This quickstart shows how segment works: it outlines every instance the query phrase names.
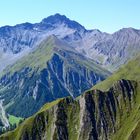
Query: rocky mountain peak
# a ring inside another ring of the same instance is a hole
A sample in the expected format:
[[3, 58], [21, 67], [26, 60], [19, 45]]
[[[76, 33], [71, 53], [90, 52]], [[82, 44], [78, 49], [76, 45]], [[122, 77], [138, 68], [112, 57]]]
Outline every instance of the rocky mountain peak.
[[49, 17], [43, 19], [41, 23], [44, 23], [42, 24], [46, 23], [49, 24], [47, 23], [54, 24], [58, 22], [63, 22], [67, 20], [69, 20], [65, 15], [61, 15], [57, 13], [57, 14], [49, 16]]
[[129, 27], [131, 28], [123, 28], [113, 34], [114, 36], [119, 35], [117, 36], [122, 36], [127, 37], [125, 36], [130, 37], [135, 37], [140, 35], [139, 32], [140, 31], [136, 29]]
[[57, 25], [63, 24], [68, 27], [71, 28], [75, 29], [79, 31], [82, 29], [85, 30], [85, 28], [77, 22], [72, 20], [71, 20], [64, 15], [61, 15], [57, 13], [58, 14], [53, 15], [43, 19], [41, 22], [41, 24], [44, 24]]

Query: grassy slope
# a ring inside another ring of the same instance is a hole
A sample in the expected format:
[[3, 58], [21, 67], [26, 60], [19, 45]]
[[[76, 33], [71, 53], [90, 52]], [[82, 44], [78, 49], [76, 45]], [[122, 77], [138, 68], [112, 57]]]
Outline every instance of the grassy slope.
[[18, 71], [25, 67], [29, 67], [33, 69], [37, 68], [39, 67], [40, 69], [46, 66], [46, 62], [49, 60], [50, 60], [51, 57], [53, 52], [54, 44], [53, 40], [50, 38], [41, 43], [39, 47], [32, 52], [27, 56], [24, 57], [18, 61], [12, 66], [9, 66], [0, 74], [3, 75], [9, 72], [12, 74], [13, 73], [16, 71]]
[[13, 125], [14, 124], [18, 125], [21, 119], [22, 121], [23, 119], [24, 118], [14, 116], [12, 115], [8, 115], [9, 119], [8, 117], [9, 123]]
[[140, 79], [140, 55], [138, 56], [134, 59], [130, 61], [129, 62], [129, 63], [123, 66], [114, 74], [104, 81], [100, 83], [93, 87], [93, 89], [106, 90], [116, 81], [121, 79], [125, 79], [139, 81]]
[[[140, 107], [140, 83], [138, 83], [137, 93], [136, 98], [136, 102], [134, 108], [132, 108], [132, 110], [130, 114], [131, 115], [126, 116], [126, 117], [119, 130], [113, 135], [112, 136], [112, 140], [139, 140], [139, 136], [138, 139], [136, 138], [139, 134], [140, 132], [140, 128], [139, 130], [136, 128], [139, 123], [140, 125], [140, 111], [139, 113]], [[134, 137], [132, 138], [134, 139], [130, 138], [131, 133], [132, 135], [133, 130], [137, 131], [136, 135], [135, 133], [135, 139]], [[125, 114], [125, 109], [124, 112]]]
[[37, 114], [49, 109], [61, 101], [63, 98], [61, 99], [62, 98], [58, 99], [52, 102], [46, 104], [35, 114]]
[[[121, 129], [118, 129], [117, 133], [116, 133], [112, 136], [111, 140], [128, 140], [134, 128], [136, 127], [140, 128], [136, 125], [140, 123], [139, 121], [140, 119], [140, 115], [139, 111], [140, 107], [140, 82], [138, 86], [136, 100], [135, 109], [133, 109], [130, 116], [126, 116], [126, 120], [124, 117], [125, 121], [122, 124], [120, 128]], [[55, 101], [44, 105], [39, 112], [38, 112], [33, 116], [25, 120], [18, 128], [13, 131], [9, 132], [5, 134], [0, 137], [1, 140], [8, 140], [6, 139], [10, 138], [10, 140], [14, 139], [15, 140], [19, 140], [20, 136], [24, 133], [25, 130], [28, 130], [29, 133], [32, 129], [33, 124], [35, 116], [37, 115], [44, 112], [59, 103], [62, 99], [59, 99]], [[70, 129], [69, 132], [70, 134], [71, 132], [73, 137], [73, 140], [76, 139], [77, 134], [76, 133], [74, 137], [73, 134], [75, 133], [73, 133], [73, 129]], [[78, 108], [77, 110], [76, 108], [75, 106], [76, 112], [71, 108], [70, 107], [69, 112], [71, 111], [75, 113], [77, 113]], [[73, 126], [74, 125], [70, 123], [71, 121], [67, 124], [70, 124], [69, 128], [74, 128]], [[139, 138], [139, 137], [136, 135], [140, 133], [139, 129], [134, 130], [139, 132], [135, 135]], [[68, 116], [70, 117], [70, 119], [67, 120], [75, 119], [76, 118], [71, 118], [72, 116]], [[136, 136], [135, 139], [129, 139], [132, 140], [138, 140], [140, 139], [136, 139]], [[74, 123], [78, 123], [77, 121]]]
[[31, 117], [30, 117], [27, 119], [14, 130], [6, 133], [1, 136], [0, 139], [1, 140], [6, 140], [10, 138], [10, 140], [19, 140], [20, 138], [20, 137], [24, 131], [26, 127], [26, 131], [27, 130], [30, 132], [32, 128], [33, 124], [33, 121], [36, 115], [44, 111], [49, 109], [59, 103], [62, 99], [59, 99], [50, 103], [45, 104], [36, 114]]
[[[135, 109], [133, 110], [132, 111], [130, 116], [126, 116], [124, 115], [126, 118], [124, 122], [122, 124], [120, 128], [120, 130], [119, 128], [116, 134], [112, 136], [111, 140], [128, 140], [132, 132], [135, 127], [139, 127], [136, 125], [139, 124], [140, 115], [139, 111], [140, 107], [140, 86], [138, 86], [136, 100]], [[19, 140], [20, 136], [24, 133], [25, 130], [28, 130], [29, 133], [32, 129], [33, 124], [34, 120], [35, 117], [41, 113], [42, 113], [59, 103], [62, 99], [60, 99], [53, 102], [47, 104], [42, 107], [40, 111], [33, 116], [27, 119], [26, 120], [26, 121], [21, 124], [17, 129], [13, 131], [3, 135], [4, 139], [5, 140], [7, 140], [7, 138], [10, 138], [10, 140], [15, 139], [15, 140]], [[73, 134], [69, 136], [73, 136], [74, 134], [73, 130], [74, 128], [72, 123], [69, 123], [73, 121], [69, 121], [68, 125], [69, 124], [70, 124], [69, 128], [72, 128], [68, 132]], [[72, 108], [68, 108], [69, 112], [71, 112], [77, 113], [77, 110], [80, 110], [78, 109], [75, 108], [77, 107], [76, 105], [74, 109]], [[69, 115], [70, 119], [67, 120], [75, 119], [76, 118], [70, 118], [73, 117], [74, 116], [70, 116]], [[77, 135], [76, 133], [75, 136], [71, 139], [75, 140]], [[136, 129], [138, 132], [136, 135], [136, 137], [138, 133], [139, 134], [139, 129]], [[0, 139], [4, 140], [3, 139], [1, 136]], [[76, 112], [73, 110], [75, 109], [76, 109], [76, 111]], [[74, 122], [77, 123], [78, 123], [78, 121]], [[134, 140], [138, 140], [140, 139], [136, 139]], [[76, 120], [78, 118], [77, 116]], [[124, 113], [125, 115], [125, 110]], [[132, 140], [134, 139], [129, 139]]]
[[[132, 60], [127, 64], [122, 67], [114, 74], [104, 81], [98, 84], [91, 89], [93, 89], [106, 90], [111, 87], [112, 84], [116, 81], [122, 79], [134, 80], [138, 82], [138, 85], [136, 98], [136, 102], [135, 106], [132, 110], [131, 114], [128, 116], [126, 116], [125, 120], [120, 128], [112, 137], [113, 140], [139, 140], [140, 126], [140, 111], [139, 113], [140, 107], [140, 73], [140, 55], [137, 56], [137, 57]], [[133, 137], [132, 135], [133, 133]], [[124, 111], [125, 113], [125, 110]]]

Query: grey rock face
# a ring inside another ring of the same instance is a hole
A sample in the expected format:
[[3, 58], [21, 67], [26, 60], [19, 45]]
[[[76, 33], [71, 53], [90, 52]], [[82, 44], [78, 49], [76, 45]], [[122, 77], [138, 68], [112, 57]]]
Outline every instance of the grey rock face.
[[[115, 34], [110, 35], [104, 40], [97, 42], [94, 46], [93, 44], [93, 49], [94, 49], [98, 52], [97, 55], [97, 59], [102, 55], [103, 60], [106, 60], [102, 62], [103, 65], [108, 66], [113, 70], [117, 69], [118, 68], [123, 64], [125, 63], [133, 57], [137, 55], [140, 51], [140, 37], [139, 30], [136, 30], [132, 28], [126, 28], [114, 33]], [[93, 56], [94, 58], [94, 54], [93, 52]], [[99, 57], [98, 55], [99, 53]]]
[[84, 54], [88, 57], [94, 60], [98, 63], [102, 65], [108, 69], [112, 71], [116, 70], [123, 64], [127, 62], [132, 58], [138, 54], [139, 54], [140, 50], [140, 35], [139, 33], [140, 31], [132, 28], [124, 28], [115, 33], [111, 34], [104, 33], [97, 30], [88, 31], [83, 34], [78, 39], [74, 37], [74, 34], [69, 36], [66, 38], [65, 39], [73, 46], [75, 46], [78, 51]]

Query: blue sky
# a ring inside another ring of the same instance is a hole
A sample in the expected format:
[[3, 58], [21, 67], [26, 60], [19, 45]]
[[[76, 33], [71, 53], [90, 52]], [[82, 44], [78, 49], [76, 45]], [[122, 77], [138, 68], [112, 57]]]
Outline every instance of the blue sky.
[[65, 15], [71, 19], [75, 20], [82, 24], [83, 25], [88, 29], [94, 29], [96, 28], [102, 31], [109, 32], [114, 32], [121, 28], [128, 27], [133, 27], [139, 29], [140, 29], [140, 0], [0, 0], [0, 26], [9, 25], [14, 25], [20, 23], [27, 22], [36, 23], [34, 22], [39, 22], [44, 18], [56, 13], [61, 13], [59, 14]]

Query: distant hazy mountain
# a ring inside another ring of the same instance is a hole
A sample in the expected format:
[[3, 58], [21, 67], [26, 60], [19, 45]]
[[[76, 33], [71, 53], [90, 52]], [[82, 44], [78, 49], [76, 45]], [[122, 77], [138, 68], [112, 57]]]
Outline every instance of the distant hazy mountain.
[[[0, 99], [3, 99], [3, 105], [8, 113], [17, 116], [27, 117], [38, 111], [38, 110], [42, 105], [55, 99], [70, 96], [74, 98], [97, 83], [103, 80], [110, 75], [110, 73], [97, 65], [92, 59], [88, 59], [73, 49], [67, 44], [65, 42], [58, 39], [54, 36], [50, 36], [45, 40], [33, 51], [28, 54], [18, 61], [12, 66], [6, 68], [2, 75], [0, 79]], [[22, 109], [24, 105], [24, 110]]]
[[[44, 19], [39, 23], [34, 24], [28, 23], [21, 24], [14, 26], [6, 26], [0, 28], [0, 53], [2, 54], [0, 58], [1, 65], [0, 66], [0, 70], [3, 70], [6, 66], [15, 62], [15, 61], [31, 51], [33, 47], [40, 43], [43, 39], [50, 35], [54, 35], [70, 44], [70, 46], [75, 48], [79, 52], [84, 55], [94, 60], [98, 63], [104, 66], [110, 70], [115, 70], [119, 68], [121, 64], [125, 63], [134, 56], [140, 51], [140, 31], [132, 28], [126, 28], [112, 34], [108, 34], [97, 30], [87, 30], [81, 25], [75, 21], [70, 20], [65, 16], [59, 15], [61, 14], [57, 14]], [[13, 59], [9, 59], [9, 57], [12, 58]]]

